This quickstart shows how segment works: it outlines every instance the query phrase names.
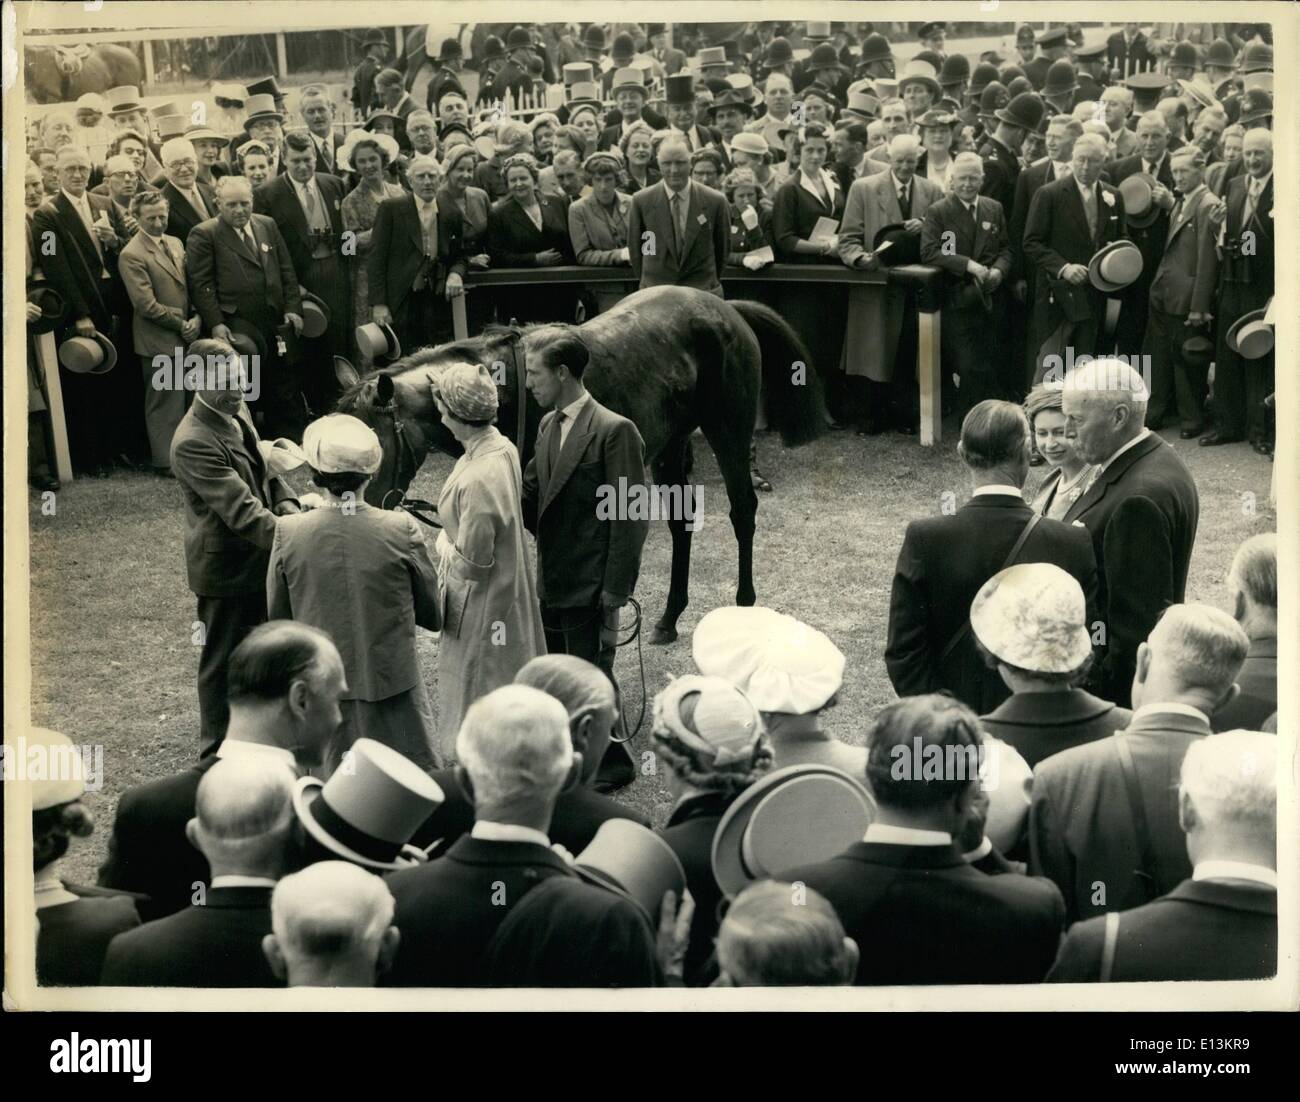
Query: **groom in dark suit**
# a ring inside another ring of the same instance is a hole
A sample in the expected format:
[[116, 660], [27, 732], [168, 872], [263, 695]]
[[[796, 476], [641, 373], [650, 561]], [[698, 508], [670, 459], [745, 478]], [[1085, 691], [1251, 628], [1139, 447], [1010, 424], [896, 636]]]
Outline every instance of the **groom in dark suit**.
[[[574, 654], [596, 664], [612, 679], [620, 611], [634, 592], [649, 515], [633, 506], [645, 483], [644, 444], [634, 423], [600, 405], [585, 389], [582, 379], [590, 354], [577, 332], [558, 327], [529, 348], [526, 384], [540, 405], [553, 409], [540, 424], [534, 456], [523, 475], [524, 517], [538, 544], [538, 586], [548, 652]], [[622, 744], [610, 744], [595, 783], [603, 788], [632, 780], [631, 761]]]

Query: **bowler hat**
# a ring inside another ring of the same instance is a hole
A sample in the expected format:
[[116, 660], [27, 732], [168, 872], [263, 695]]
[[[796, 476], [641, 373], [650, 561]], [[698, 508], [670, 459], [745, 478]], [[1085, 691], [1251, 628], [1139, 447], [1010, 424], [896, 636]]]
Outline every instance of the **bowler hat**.
[[1235, 67], [1235, 52], [1231, 44], [1225, 38], [1216, 38], [1208, 48], [1205, 59], [1205, 65], [1231, 69]]
[[383, 31], [378, 28], [370, 28], [365, 33], [362, 44], [363, 49], [373, 45], [386, 45], [387, 41]]
[[331, 314], [327, 303], [304, 287], [299, 286], [302, 302], [303, 329], [301, 334], [304, 338], [313, 339], [325, 333], [329, 327]]
[[1272, 326], [1265, 323], [1266, 310], [1262, 308], [1247, 313], [1233, 323], [1226, 334], [1225, 341], [1229, 349], [1244, 358], [1253, 360], [1262, 358], [1272, 351], [1274, 344], [1274, 335]]
[[641, 824], [628, 819], [612, 818], [602, 823], [590, 842], [575, 858], [574, 871], [586, 881], [613, 891], [638, 905], [655, 928], [658, 924], [659, 912], [664, 894], [671, 889], [680, 899], [686, 884], [685, 872], [676, 854], [660, 835]]
[[513, 52], [518, 49], [533, 49], [532, 37], [527, 29], [521, 26], [515, 26], [508, 33], [505, 43], [506, 52]]
[[693, 74], [688, 73], [681, 73], [668, 76], [664, 79], [665, 95], [665, 101], [668, 106], [693, 105], [695, 99]]
[[1008, 86], [1008, 94], [1013, 99], [1020, 95], [1033, 92], [1033, 87], [1031, 82], [1027, 77], [1019, 76], [1012, 80]]
[[438, 54], [435, 60], [438, 62], [442, 62], [450, 60], [458, 60], [463, 58], [463, 50], [458, 39], [452, 38], [447, 38], [442, 41]]
[[1090, 259], [1088, 267], [1089, 280], [1095, 288], [1107, 293], [1121, 290], [1130, 285], [1140, 276], [1143, 265], [1142, 255], [1138, 247], [1126, 240], [1119, 240], [1110, 243], [1102, 248]]
[[1196, 47], [1190, 41], [1181, 41], [1174, 46], [1168, 61], [1168, 65], [1183, 66], [1195, 68], [1198, 64], [1199, 59]]
[[991, 81], [980, 94], [978, 114], [995, 116], [998, 111], [1008, 106], [1010, 102], [1010, 96], [1006, 87], [1000, 81]]
[[307, 775], [295, 784], [293, 799], [294, 812], [310, 837], [332, 853], [361, 866], [382, 871], [403, 867], [402, 855], [410, 853], [409, 840], [445, 798], [441, 787], [413, 762], [386, 745], [367, 738], [359, 738], [350, 747], [350, 768], [335, 770], [327, 782]]
[[783, 37], [777, 37], [770, 42], [762, 63], [764, 68], [771, 69], [793, 61], [793, 53], [789, 41]]
[[498, 36], [494, 35], [490, 35], [485, 39], [484, 46], [483, 60], [488, 61], [500, 59], [506, 57], [506, 52], [504, 44]]
[[600, 24], [592, 23], [583, 32], [582, 45], [587, 48], [603, 51], [606, 47], [606, 41], [604, 29]]
[[713, 120], [718, 110], [726, 108], [737, 108], [750, 117], [755, 112], [751, 103], [747, 102], [739, 92], [730, 89], [717, 96], [709, 108], [709, 118]]
[[874, 816], [874, 803], [863, 785], [849, 774], [827, 765], [799, 764], [775, 770], [751, 785], [727, 808], [714, 834], [710, 857], [715, 879], [725, 896], [732, 897], [752, 881], [772, 877], [785, 870], [830, 859], [862, 839]]
[[995, 118], [1009, 125], [1031, 131], [1037, 130], [1045, 112], [1043, 100], [1033, 92], [1025, 92], [1017, 95], [1003, 108], [994, 111]]
[[611, 58], [617, 66], [629, 64], [636, 52], [634, 39], [631, 34], [624, 32], [614, 38], [611, 48]]
[[1076, 91], [1078, 87], [1074, 66], [1069, 60], [1061, 59], [1054, 62], [1049, 66], [1041, 93], [1044, 97], [1060, 96]]
[[63, 367], [75, 374], [105, 374], [113, 369], [117, 361], [117, 352], [111, 340], [96, 330], [90, 337], [74, 336], [62, 342], [58, 349], [58, 358]]
[[971, 80], [971, 68], [969, 60], [964, 54], [952, 54], [943, 61], [938, 77], [938, 81], [941, 86], [946, 88]]
[[245, 123], [247, 125], [263, 119], [272, 119], [283, 122], [284, 115], [278, 110], [273, 96], [269, 94], [251, 94], [245, 104], [247, 112]]
[[1126, 218], [1129, 224], [1137, 228], [1144, 228], [1150, 225], [1158, 218], [1160, 209], [1154, 202], [1154, 190], [1158, 185], [1158, 181], [1152, 176], [1146, 173], [1133, 173], [1117, 185], [1124, 202]]
[[67, 308], [65, 300], [57, 290], [42, 281], [36, 281], [27, 290], [27, 301], [41, 308], [41, 315], [33, 321], [28, 323], [28, 328], [32, 333], [39, 334], [53, 331], [60, 325], [66, 314]]
[[903, 223], [884, 225], [875, 235], [872, 246], [872, 251], [883, 266], [888, 267], [920, 263], [920, 250], [921, 236], [919, 232], [909, 231]]
[[1213, 358], [1214, 343], [1205, 333], [1194, 333], [1184, 339], [1181, 348], [1182, 357], [1190, 366], [1199, 367], [1207, 367]]
[[395, 360], [401, 358], [402, 352], [399, 340], [391, 325], [371, 322], [357, 327], [355, 334], [357, 344], [364, 358], [374, 361], [383, 360]]

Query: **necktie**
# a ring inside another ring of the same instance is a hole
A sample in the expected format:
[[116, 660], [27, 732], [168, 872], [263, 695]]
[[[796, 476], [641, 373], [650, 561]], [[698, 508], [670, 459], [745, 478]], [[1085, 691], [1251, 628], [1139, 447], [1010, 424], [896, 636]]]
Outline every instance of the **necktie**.
[[333, 156], [330, 139], [325, 139], [320, 142], [320, 149], [328, 171], [333, 172]]
[[436, 257], [437, 251], [436, 224], [436, 213], [432, 203], [425, 203], [421, 205], [420, 216], [425, 255], [429, 257]]
[[258, 248], [251, 222], [245, 227], [244, 236], [249, 246], [255, 257], [258, 255]]
[[207, 219], [210, 215], [199, 191], [197, 187], [191, 189], [189, 198], [192, 205], [202, 218]]
[[562, 411], [557, 411], [555, 421], [555, 430], [551, 442], [549, 458], [551, 470], [555, 469], [562, 446], [563, 425], [566, 419], [566, 414]]
[[103, 247], [94, 228], [94, 217], [88, 200], [83, 193], [79, 203], [79, 212], [98, 256], [102, 262], [104, 258]]
[[675, 247], [679, 253], [684, 242], [685, 228], [685, 206], [681, 192], [676, 192], [672, 194], [671, 205], [675, 242]]
[[904, 183], [899, 190], [899, 204], [903, 219], [907, 220], [911, 218], [910, 187], [910, 183]]
[[1084, 203], [1085, 211], [1090, 231], [1090, 237], [1095, 240], [1097, 233], [1097, 212], [1095, 188], [1090, 188], [1085, 192]]
[[1242, 224], [1243, 228], [1249, 225], [1257, 205], [1260, 190], [1258, 179], [1251, 178], [1248, 184], [1246, 201], [1243, 210]]
[[316, 190], [310, 184], [305, 187], [304, 192], [306, 198], [309, 227], [316, 232], [328, 233], [329, 226]]

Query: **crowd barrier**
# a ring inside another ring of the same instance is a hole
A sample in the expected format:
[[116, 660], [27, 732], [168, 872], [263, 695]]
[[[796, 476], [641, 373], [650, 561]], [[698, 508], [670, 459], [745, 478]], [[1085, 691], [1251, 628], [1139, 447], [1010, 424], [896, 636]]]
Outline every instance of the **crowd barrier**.
[[[882, 294], [886, 285], [902, 285], [914, 291], [917, 303], [917, 375], [920, 415], [919, 442], [924, 446], [932, 446], [941, 440], [940, 308], [941, 269], [920, 265], [905, 265], [874, 271], [853, 270], [839, 264], [813, 265], [775, 263], [757, 271], [730, 266], [723, 272], [723, 284], [742, 291], [742, 285], [814, 282], [848, 284], [860, 287], [877, 287]], [[588, 286], [627, 285], [630, 292], [637, 285], [628, 268], [573, 266], [560, 266], [541, 269], [499, 269], [469, 272], [465, 280], [466, 289], [511, 286], [574, 284]], [[469, 336], [464, 297], [452, 299], [454, 332], [458, 340]]]

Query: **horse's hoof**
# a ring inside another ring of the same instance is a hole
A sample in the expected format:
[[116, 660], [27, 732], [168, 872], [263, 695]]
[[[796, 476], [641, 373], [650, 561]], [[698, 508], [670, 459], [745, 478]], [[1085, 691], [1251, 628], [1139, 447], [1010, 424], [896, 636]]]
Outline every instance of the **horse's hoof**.
[[659, 646], [670, 644], [674, 642], [678, 639], [678, 633], [675, 627], [671, 627], [657, 624], [654, 627], [649, 640], [650, 645]]
[[749, 607], [755, 605], [756, 601], [756, 594], [751, 591], [747, 593], [738, 592], [736, 598], [736, 605], [742, 607]]

